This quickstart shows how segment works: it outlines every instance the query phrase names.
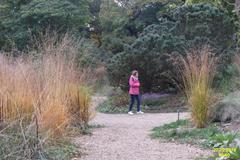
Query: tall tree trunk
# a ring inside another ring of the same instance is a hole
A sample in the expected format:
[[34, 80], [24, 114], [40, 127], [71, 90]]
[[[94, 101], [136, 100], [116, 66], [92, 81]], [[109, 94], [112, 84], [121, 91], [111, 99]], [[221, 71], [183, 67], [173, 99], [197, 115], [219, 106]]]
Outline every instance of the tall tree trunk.
[[235, 0], [235, 9], [238, 16], [239, 16], [240, 6], [240, 0]]

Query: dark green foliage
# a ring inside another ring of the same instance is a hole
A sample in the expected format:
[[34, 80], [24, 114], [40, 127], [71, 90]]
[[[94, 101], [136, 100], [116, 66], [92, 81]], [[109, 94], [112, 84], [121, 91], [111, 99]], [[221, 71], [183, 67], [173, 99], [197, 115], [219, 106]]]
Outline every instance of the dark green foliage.
[[129, 32], [129, 34], [137, 37], [139, 32], [143, 32], [141, 31], [147, 26], [153, 24], [158, 23], [157, 13], [160, 12], [158, 11], [166, 5], [160, 2], [156, 2], [154, 3], [149, 3], [145, 4], [141, 7], [135, 7], [131, 16], [130, 17], [128, 24], [127, 23], [126, 27]]
[[104, 50], [100, 48], [97, 47], [95, 43], [94, 44], [91, 40], [84, 38], [78, 43], [79, 47], [79, 51], [76, 58], [77, 63], [79, 68], [96, 68], [104, 62], [108, 57], [108, 56]]
[[123, 8], [119, 6], [113, 1], [106, 0], [102, 0], [100, 13], [99, 14], [102, 28], [105, 33], [117, 34], [120, 35], [121, 31], [121, 30], [125, 24], [128, 20], [128, 18], [127, 11]]
[[88, 11], [87, 8], [78, 9], [79, 6], [84, 5], [86, 6], [86, 2], [82, 1], [83, 2], [75, 1], [66, 1], [56, 0], [52, 1], [42, 0], [32, 0], [31, 2], [26, 5], [21, 6], [20, 12], [19, 21], [26, 24], [27, 27], [31, 27], [31, 26], [39, 24], [39, 27], [48, 27], [49, 25], [54, 27], [55, 26], [63, 28], [73, 28], [80, 29], [80, 27], [84, 25], [84, 22], [87, 22], [87, 17], [86, 12]]
[[92, 0], [91, 4], [90, 2], [90, 6], [89, 10], [91, 14], [93, 17], [93, 18], [89, 25], [90, 29], [89, 27], [90, 33], [90, 37], [98, 46], [99, 48], [102, 44], [101, 40], [102, 28], [101, 23], [99, 15], [100, 15], [101, 7], [102, 0]]
[[202, 45], [208, 44], [213, 48], [217, 55], [221, 55], [223, 65], [228, 61], [229, 61], [231, 50], [235, 43], [233, 37], [234, 37], [235, 29], [234, 25], [229, 16], [223, 11], [209, 4], [197, 4], [189, 6], [184, 5], [170, 11], [167, 17], [164, 15], [160, 18], [158, 24], [155, 24], [147, 26], [132, 45], [125, 45], [124, 51], [118, 54], [112, 58], [108, 66], [108, 71], [112, 84], [117, 85], [121, 85], [123, 89], [128, 89], [128, 78], [131, 70], [135, 69], [139, 70], [140, 76], [144, 91], [155, 91], [161, 89], [166, 89], [172, 87], [173, 85], [172, 81], [168, 79], [173, 74], [176, 67], [172, 65], [171, 58], [180, 54], [184, 54], [185, 51], [190, 48], [197, 48], [202, 47]]
[[235, 0], [186, 0], [186, 4], [190, 4], [191, 6], [191, 4], [204, 3], [209, 3], [214, 5], [225, 10], [230, 14], [228, 15], [235, 16], [234, 13], [235, 15], [234, 11], [235, 13], [234, 9], [235, 11]]
[[123, 46], [124, 44], [121, 38], [118, 38], [116, 35], [116, 37], [112, 35], [105, 35], [104, 37], [103, 35], [102, 42], [103, 40], [103, 45], [104, 49], [109, 50], [107, 51], [111, 51], [111, 53], [115, 54], [120, 52], [123, 51]]
[[112, 57], [112, 54], [115, 54], [119, 52], [123, 51], [123, 45], [126, 43], [131, 43], [132, 36], [128, 37], [129, 33], [127, 29], [125, 27], [128, 22], [128, 16], [127, 11], [126, 9], [119, 6], [113, 1], [106, 0], [102, 0], [100, 15], [100, 20], [102, 28], [102, 32], [103, 32], [101, 40], [102, 40], [102, 44], [101, 48], [103, 48], [107, 51], [109, 52], [110, 57]]
[[0, 40], [0, 48], [10, 48], [15, 45], [18, 48], [23, 49], [28, 43], [31, 35], [37, 35], [44, 31], [48, 28], [51, 30], [57, 30], [59, 33], [69, 31], [74, 31], [75, 33], [79, 33], [85, 27], [86, 23], [90, 21], [90, 16], [88, 8], [88, 2], [83, 0], [78, 1], [76, 0], [68, 0], [64, 1], [60, 0], [16, 0], [4, 0], [0, 5], [1, 8], [0, 13], [1, 26], [0, 29], [0, 35], [3, 35]]

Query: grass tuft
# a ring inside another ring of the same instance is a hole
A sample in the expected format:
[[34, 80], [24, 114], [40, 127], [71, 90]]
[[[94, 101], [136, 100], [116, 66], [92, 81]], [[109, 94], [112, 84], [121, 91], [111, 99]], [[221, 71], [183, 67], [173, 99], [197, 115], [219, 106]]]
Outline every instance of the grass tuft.
[[213, 104], [214, 98], [214, 93], [212, 89], [212, 84], [216, 69], [216, 59], [213, 55], [209, 47], [206, 46], [199, 50], [192, 50], [187, 53], [186, 57], [181, 57], [180, 60], [181, 65], [179, 67], [179, 71], [182, 78], [184, 91], [187, 97], [191, 112], [191, 116], [193, 121], [197, 128], [201, 128], [205, 127], [208, 121], [209, 108]]
[[[71, 36], [67, 34], [61, 37], [47, 33], [43, 38], [35, 43], [35, 48], [19, 57], [11, 57], [10, 54], [0, 54], [0, 147], [0, 159], [43, 159], [47, 155], [48, 142], [55, 138], [64, 137], [68, 134], [69, 129], [74, 125], [81, 126], [78, 128], [83, 128], [94, 115], [94, 111], [90, 108], [91, 96], [91, 89], [89, 85], [93, 84], [94, 80], [92, 73], [87, 69], [78, 69], [75, 57], [79, 50], [75, 41]], [[70, 147], [65, 149], [61, 147], [63, 150], [56, 148], [50, 152], [59, 152], [59, 157], [67, 157], [62, 155], [63, 151], [65, 153], [73, 149]], [[70, 159], [68, 157], [62, 159]]]

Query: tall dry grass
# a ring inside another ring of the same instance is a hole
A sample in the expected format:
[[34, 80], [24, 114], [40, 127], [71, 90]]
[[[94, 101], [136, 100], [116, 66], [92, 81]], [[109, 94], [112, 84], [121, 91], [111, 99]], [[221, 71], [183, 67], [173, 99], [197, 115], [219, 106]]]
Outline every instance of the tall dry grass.
[[183, 87], [190, 107], [192, 119], [197, 128], [201, 128], [205, 127], [206, 123], [207, 123], [208, 119], [209, 110], [213, 102], [214, 98], [214, 93], [212, 87], [212, 85], [216, 69], [216, 65], [217, 59], [213, 55], [213, 54], [208, 46], [206, 46], [199, 50], [192, 50], [187, 53], [185, 57], [180, 57], [180, 63], [179, 70], [183, 83]]
[[43, 36], [43, 38], [35, 42], [36, 46], [34, 51], [29, 52], [27, 57], [25, 53], [24, 55], [17, 58], [10, 57], [3, 54], [0, 55], [0, 123], [9, 123], [23, 118], [26, 123], [33, 124], [33, 128], [37, 130], [37, 133], [46, 133], [50, 136], [61, 135], [65, 133], [67, 127], [73, 123], [76, 123], [80, 125], [86, 125], [93, 114], [89, 107], [91, 99], [91, 90], [88, 86], [88, 81], [94, 81], [92, 74], [89, 70], [83, 70], [79, 71], [75, 62], [75, 57], [78, 50], [77, 44], [73, 38], [67, 34], [60, 38], [54, 34], [48, 34]]

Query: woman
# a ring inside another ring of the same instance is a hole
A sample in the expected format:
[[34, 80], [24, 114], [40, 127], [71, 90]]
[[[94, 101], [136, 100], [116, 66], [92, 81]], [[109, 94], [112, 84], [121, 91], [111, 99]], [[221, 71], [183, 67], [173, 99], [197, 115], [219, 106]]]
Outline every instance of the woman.
[[142, 110], [141, 112], [140, 103], [140, 93], [139, 91], [140, 83], [138, 79], [138, 71], [134, 70], [133, 72], [132, 70], [132, 75], [130, 76], [129, 81], [130, 88], [129, 93], [131, 98], [130, 107], [129, 105], [129, 110], [128, 114], [133, 115], [132, 109], [135, 99], [137, 100], [137, 113], [139, 114], [143, 114]]

